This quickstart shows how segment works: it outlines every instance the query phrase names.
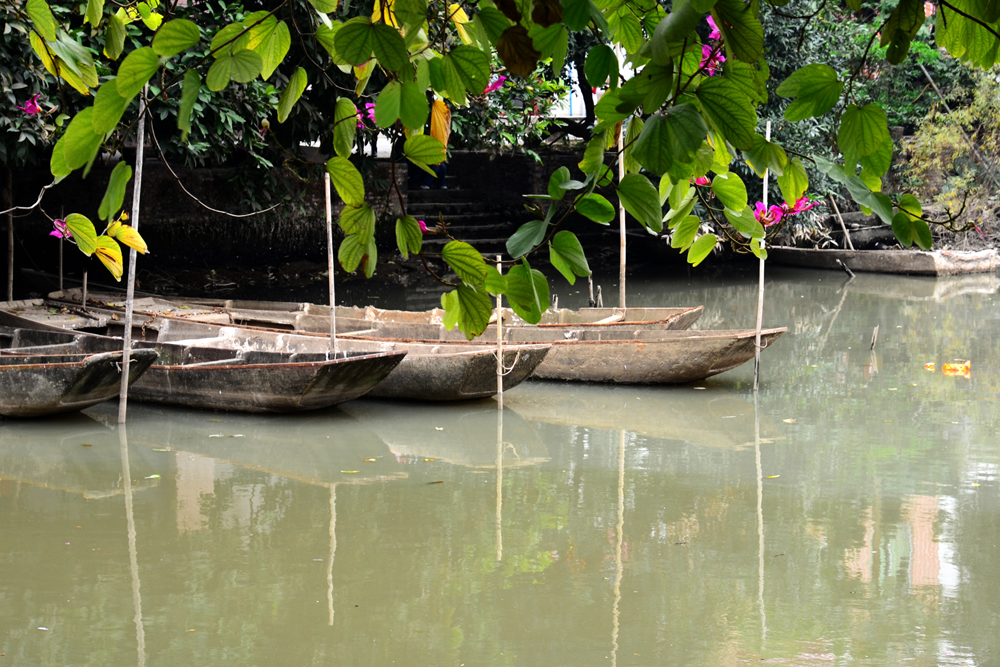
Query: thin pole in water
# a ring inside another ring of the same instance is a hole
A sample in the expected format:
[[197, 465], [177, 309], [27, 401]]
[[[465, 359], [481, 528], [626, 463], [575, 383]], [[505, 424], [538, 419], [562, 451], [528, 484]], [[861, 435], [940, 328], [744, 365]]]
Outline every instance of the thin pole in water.
[[7, 287], [7, 301], [13, 301], [14, 250], [14, 227], [13, 212], [14, 202], [12, 170], [8, 166], [7, 192], [10, 210], [8, 212], [8, 264]]
[[335, 270], [333, 250], [332, 222], [331, 184], [329, 172], [325, 172], [325, 179], [326, 227], [328, 246], [328, 266], [329, 282], [330, 320], [331, 351], [335, 356], [337, 351], [336, 333], [335, 292], [335, 284], [334, 280]]
[[[764, 296], [765, 259], [761, 257], [759, 261], [759, 279], [758, 302], [756, 325], [755, 340], [754, 391], [759, 389], [759, 377], [761, 342], [761, 336]], [[768, 181], [769, 171], [765, 170], [763, 178], [763, 205], [766, 212], [768, 203]], [[768, 120], [765, 131], [765, 140], [770, 141], [771, 124]], [[760, 239], [760, 247], [763, 252], [766, 245], [764, 239]]]
[[[129, 261], [125, 318], [124, 323], [122, 369], [122, 375], [119, 406], [118, 423], [123, 425], [126, 420], [128, 390], [133, 309], [137, 252], [133, 247], [129, 253]], [[145, 97], [149, 86], [144, 86], [139, 102], [139, 118], [136, 141], [136, 163], [130, 224], [132, 228], [138, 232], [144, 156], [146, 108]], [[84, 289], [84, 310], [86, 307], [86, 289]]]
[[[498, 294], [496, 297], [496, 319], [497, 341], [497, 393], [498, 409], [502, 411], [503, 407], [503, 381], [504, 369], [502, 345], [502, 296]], [[496, 267], [498, 272], [502, 272], [501, 255], [496, 255]]]
[[[59, 243], [58, 260], [59, 271], [58, 284], [58, 288], [61, 293], [64, 289], [63, 274], [64, 269], [63, 264], [63, 241], [61, 238]], [[64, 207], [60, 206], [60, 219], [64, 220], [65, 218]]]

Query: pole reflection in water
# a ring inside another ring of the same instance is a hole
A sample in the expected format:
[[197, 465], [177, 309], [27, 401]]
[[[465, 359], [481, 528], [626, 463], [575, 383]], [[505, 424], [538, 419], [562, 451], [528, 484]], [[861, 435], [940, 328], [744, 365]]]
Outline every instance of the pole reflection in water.
[[624, 512], [624, 485], [625, 463], [625, 430], [621, 429], [619, 435], [617, 509], [616, 539], [615, 548], [615, 565], [614, 598], [612, 620], [612, 650], [611, 655], [612, 667], [616, 667], [619, 629], [619, 607], [621, 598], [622, 564], [622, 555]]
[[755, 443], [754, 449], [755, 453], [757, 495], [757, 502], [756, 506], [757, 516], [758, 544], [758, 602], [761, 624], [762, 649], [766, 641], [767, 630], [766, 613], [764, 605], [764, 535], [762, 469], [759, 406], [758, 393], [754, 391]]
[[502, 561], [503, 544], [502, 541], [502, 492], [503, 470], [503, 454], [504, 450], [503, 433], [503, 410], [502, 403], [499, 403], [497, 413], [497, 453], [496, 466], [497, 470], [496, 493], [496, 558], [497, 562]]
[[128, 446], [127, 429], [126, 424], [119, 424], [118, 430], [124, 488], [130, 568], [133, 600], [135, 612], [134, 620], [136, 628], [137, 654], [139, 667], [145, 667], [145, 640], [142, 611], [139, 574], [138, 570], [136, 536]]
[[337, 546], [336, 537], [336, 484], [330, 484], [330, 522], [329, 526], [330, 544], [330, 551], [328, 560], [327, 579], [328, 588], [327, 592], [329, 617], [328, 620], [328, 625], [332, 627], [334, 623], [334, 614], [333, 595], [334, 591], [333, 578], [333, 565]]

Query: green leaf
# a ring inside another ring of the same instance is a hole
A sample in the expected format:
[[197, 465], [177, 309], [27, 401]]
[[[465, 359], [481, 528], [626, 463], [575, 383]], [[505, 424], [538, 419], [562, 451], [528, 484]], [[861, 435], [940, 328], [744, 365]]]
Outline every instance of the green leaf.
[[486, 331], [492, 311], [492, 306], [489, 296], [465, 284], [458, 286], [456, 290], [458, 303], [460, 304], [460, 316], [458, 322], [458, 327], [470, 340]]
[[211, 66], [206, 78], [206, 83], [210, 91], [217, 92], [224, 89], [231, 80], [241, 83], [247, 83], [253, 80], [261, 73], [263, 62], [259, 54], [249, 50], [242, 50], [230, 55], [221, 55]]
[[75, 170], [89, 163], [96, 156], [103, 139], [104, 134], [98, 134], [94, 131], [92, 117], [94, 107], [87, 107], [78, 113], [71, 121], [64, 135], [58, 143], [63, 145], [63, 158], [67, 167], [71, 170]]
[[421, 88], [417, 82], [410, 81], [403, 84], [401, 92], [399, 116], [405, 127], [412, 129], [422, 128], [426, 123], [429, 113], [429, 106], [425, 92], [426, 88]]
[[610, 76], [612, 89], [617, 88], [618, 70], [618, 60], [616, 55], [609, 45], [600, 44], [590, 50], [586, 57], [585, 64], [585, 73], [589, 84], [593, 87], [604, 87]]
[[130, 99], [140, 92], [144, 86], [155, 73], [159, 67], [159, 57], [151, 47], [143, 47], [131, 52], [123, 61], [118, 72], [116, 87], [118, 95], [126, 99]]
[[440, 64], [436, 69], [439, 73], [445, 94], [457, 105], [462, 106], [466, 104], [466, 96], [467, 88], [465, 82], [459, 72], [455, 62], [450, 56], [446, 56], [436, 61]]
[[364, 205], [365, 190], [362, 176], [355, 166], [346, 158], [337, 156], [329, 159], [326, 166], [328, 172], [340, 198], [349, 206], [358, 207]]
[[562, 185], [572, 179], [568, 168], [563, 166], [553, 172], [550, 177], [547, 190], [549, 196], [556, 200], [560, 200], [564, 197], [566, 190]]
[[197, 44], [200, 40], [200, 32], [198, 26], [190, 20], [184, 19], [175, 19], [162, 24], [155, 34], [152, 43], [152, 50], [158, 55], [167, 57], [175, 55]]
[[636, 142], [634, 156], [644, 167], [659, 175], [669, 171], [675, 162], [691, 163], [694, 155], [706, 137], [707, 129], [699, 113], [693, 104], [683, 104], [669, 108], [665, 113], [654, 114], [647, 120]]
[[288, 117], [293, 107], [300, 98], [308, 83], [306, 72], [303, 68], [299, 67], [291, 76], [288, 83], [279, 100], [278, 107], [278, 122], [283, 123]]
[[662, 214], [657, 190], [644, 175], [636, 174], [628, 174], [622, 179], [617, 188], [619, 198], [624, 208], [644, 226], [656, 232], [662, 231]]
[[108, 23], [105, 34], [105, 43], [103, 51], [104, 55], [114, 62], [123, 52], [126, 33], [125, 25], [121, 18], [114, 14], [108, 15]]
[[768, 75], [751, 64], [729, 58], [725, 63], [723, 68], [726, 79], [732, 82], [754, 104], [762, 104], [768, 102], [768, 97], [766, 84]]
[[830, 111], [838, 102], [843, 86], [836, 73], [830, 66], [823, 64], [811, 64], [797, 70], [778, 86], [776, 93], [783, 97], [796, 98], [785, 110], [784, 116], [788, 121], [795, 122], [811, 117], [819, 117]]
[[682, 44], [691, 34], [702, 19], [704, 12], [697, 10], [691, 2], [677, 2], [672, 7], [671, 13], [658, 22], [652, 36], [651, 45], [651, 54], [653, 63], [660, 66], [666, 66], [674, 56], [679, 55]]
[[117, 91], [117, 78], [112, 78], [107, 81], [98, 89], [93, 106], [92, 121], [92, 128], [95, 133], [103, 136], [115, 129], [129, 104], [131, 98], [125, 99], [120, 96]]
[[571, 232], [564, 230], [557, 233], [550, 242], [550, 262], [566, 279], [571, 285], [575, 284], [575, 276], [585, 277], [591, 275], [591, 271], [587, 262], [582, 246], [576, 236]]
[[717, 243], [717, 237], [713, 234], [706, 234], [693, 243], [688, 252], [688, 262], [695, 266], [697, 266], [709, 256]]
[[443, 326], [449, 331], [455, 328], [460, 318], [461, 312], [461, 307], [458, 300], [458, 294], [457, 289], [441, 294], [441, 306], [445, 313], [443, 320]]
[[923, 250], [927, 251], [931, 250], [933, 243], [933, 239], [931, 231], [926, 221], [920, 219], [912, 220], [913, 237], [913, 241]]
[[745, 160], [758, 176], [763, 177], [765, 171], [770, 170], [778, 176], [782, 175], [788, 162], [787, 156], [783, 148], [777, 144], [766, 140], [761, 135], [755, 135], [753, 149], [743, 152]]
[[338, 260], [344, 270], [349, 273], [354, 272], [368, 252], [368, 244], [361, 239], [356, 235], [347, 235], [342, 242], [338, 252]]
[[56, 40], [57, 30], [57, 23], [48, 4], [45, 0], [27, 0], [25, 7], [36, 31], [47, 41], [52, 42]]
[[881, 176], [887, 173], [892, 164], [893, 144], [891, 136], [884, 138], [883, 142], [876, 151], [869, 155], [861, 157], [860, 161], [862, 168], [877, 176]]
[[764, 238], [765, 231], [762, 225], [755, 217], [750, 207], [745, 207], [738, 211], [728, 209], [724, 209], [724, 215], [732, 226], [742, 235], [749, 238]]
[[442, 257], [445, 261], [465, 283], [476, 285], [483, 285], [487, 272], [487, 265], [480, 252], [469, 244], [461, 241], [451, 241], [444, 246], [442, 253]]
[[362, 65], [372, 57], [375, 39], [373, 27], [367, 17], [356, 17], [343, 24], [334, 37], [334, 45], [338, 54], [350, 64], [356, 66]]
[[523, 224], [518, 229], [506, 242], [507, 253], [513, 258], [519, 258], [535, 248], [543, 241], [548, 230], [548, 223], [543, 220], [534, 220]]
[[339, 4], [339, 0], [309, 0], [310, 4], [319, 12], [325, 14], [329, 14], [335, 12]]
[[547, 309], [550, 297], [548, 283], [544, 275], [537, 270], [531, 269], [527, 262], [522, 260], [522, 264], [512, 267], [507, 276], [508, 286], [507, 296], [511, 306], [516, 314], [530, 324], [536, 324], [540, 321], [542, 313]]
[[488, 55], [476, 47], [464, 45], [452, 49], [446, 58], [451, 60], [466, 89], [470, 94], [479, 95], [489, 85], [490, 73], [490, 61]]
[[94, 28], [98, 28], [103, 16], [104, 0], [88, 0], [87, 5], [84, 23], [85, 24], [89, 22]]
[[401, 84], [397, 81], [390, 81], [382, 90], [379, 94], [376, 100], [375, 115], [376, 124], [381, 128], [387, 128], [392, 126], [399, 117], [402, 88]]
[[603, 164], [604, 154], [605, 135], [602, 131], [599, 135], [595, 136], [588, 142], [584, 152], [584, 157], [577, 165], [583, 173], [588, 175], [597, 173]]
[[914, 236], [913, 222], [909, 216], [904, 212], [900, 212], [895, 214], [891, 221], [892, 230], [898, 241], [905, 247], [909, 247], [913, 244]]
[[737, 149], [748, 150], [753, 147], [757, 119], [757, 115], [749, 100], [737, 85], [722, 77], [712, 77], [703, 81], [696, 91], [696, 96], [707, 118], [724, 137]]
[[97, 248], [97, 234], [93, 223], [86, 217], [80, 214], [72, 213], [65, 217], [64, 221], [78, 247], [85, 255], [90, 256]]
[[904, 213], [913, 220], [920, 218], [923, 214], [922, 206], [919, 201], [912, 194], [905, 194], [901, 196], [897, 205], [900, 211]]
[[756, 63], [762, 57], [764, 46], [763, 29], [757, 15], [757, 5], [753, 4], [748, 5], [739, 0], [719, 0], [715, 5], [712, 11], [712, 15], [722, 34], [728, 50], [736, 59], [748, 63]]
[[871, 203], [870, 208], [887, 224], [891, 224], [893, 216], [893, 206], [891, 201], [887, 195], [876, 192], [871, 193]]
[[576, 204], [577, 211], [591, 220], [603, 224], [608, 224], [615, 218], [615, 208], [606, 198], [597, 193], [591, 193], [580, 198]]
[[347, 98], [342, 97], [337, 100], [335, 110], [335, 122], [333, 138], [333, 144], [336, 154], [343, 158], [349, 158], [352, 153], [357, 126], [357, 110], [353, 103]]
[[588, 25], [591, 19], [591, 14], [590, 10], [591, 0], [563, 0], [563, 22], [571, 31], [581, 31]]
[[334, 64], [341, 66], [346, 66], [350, 64], [337, 52], [335, 45], [335, 36], [343, 24], [337, 21], [332, 21], [329, 27], [324, 24], [319, 25], [316, 30], [316, 39], [327, 52], [330, 56]]
[[409, 258], [409, 253], [418, 254], [421, 252], [423, 234], [416, 219], [411, 216], [405, 216], [398, 219], [396, 223], [396, 237], [399, 250], [404, 259]]
[[638, 173], [643, 167], [635, 157], [634, 153], [635, 149], [634, 145], [640, 135], [645, 124], [643, 120], [636, 115], [629, 120], [624, 141], [625, 145], [624, 154], [624, 163], [627, 173]]
[[263, 23], [251, 30], [251, 36], [249, 44], [249, 48], [260, 56], [262, 60], [261, 79], [265, 80], [269, 78], [288, 53], [291, 43], [290, 31], [286, 23], [282, 21], [269, 21], [266, 29]]
[[54, 147], [50, 159], [50, 172], [54, 178], [60, 180], [73, 172], [65, 163], [64, 154], [65, 143], [59, 140]]
[[398, 21], [405, 26], [419, 26], [427, 19], [428, 4], [427, 0], [396, 0], [393, 5], [393, 11]]
[[487, 265], [487, 275], [483, 286], [486, 291], [492, 294], [499, 295], [507, 294], [507, 278], [501, 274], [494, 266]]
[[743, 182], [736, 173], [732, 172], [725, 176], [721, 175], [716, 175], [711, 184], [711, 189], [716, 196], [725, 207], [737, 211], [744, 209], [747, 205], [747, 193], [746, 188]]
[[869, 156], [878, 151], [885, 140], [891, 139], [887, 125], [887, 118], [885, 113], [879, 105], [873, 103], [862, 107], [852, 104], [848, 106], [843, 115], [838, 135], [838, 146], [845, 157], [848, 169], [852, 171], [859, 157]]
[[[403, 38], [396, 28], [382, 23], [378, 23], [371, 26], [371, 35], [372, 47], [379, 62], [386, 70], [394, 72], [399, 70], [409, 63], [409, 56]], [[348, 22], [345, 27], [351, 23]]]
[[242, 23], [232, 23], [225, 26], [216, 33], [211, 41], [210, 47], [213, 57], [217, 58], [237, 52], [248, 48], [250, 41], [250, 31], [246, 30]]
[[491, 6], [482, 6], [476, 16], [482, 23], [492, 44], [496, 46], [503, 32], [512, 25], [511, 21], [504, 16], [499, 10]]
[[99, 207], [99, 216], [101, 220], [110, 221], [122, 207], [127, 185], [132, 176], [132, 168], [121, 160], [112, 171], [107, 188]]
[[357, 236], [362, 244], [373, 240], [376, 222], [374, 210], [366, 203], [359, 206], [347, 205], [342, 209], [339, 220], [339, 225], [346, 235]]
[[686, 251], [694, 241], [700, 228], [700, 220], [694, 216], [687, 216], [677, 224], [672, 231], [670, 244], [672, 248], [678, 249], [682, 252]]
[[447, 159], [446, 149], [442, 143], [436, 139], [427, 135], [414, 135], [405, 141], [404, 146], [404, 156], [418, 165], [424, 165], [437, 164]]
[[190, 119], [193, 108], [197, 100], [202, 81], [201, 77], [193, 68], [186, 72], [183, 80], [181, 101], [179, 107], [177, 120], [178, 128], [181, 132], [181, 140], [186, 142], [191, 129]]
[[779, 176], [777, 180], [785, 202], [790, 206], [803, 196], [808, 188], [809, 184], [808, 175], [804, 165], [800, 159], [795, 156], [786, 166], [782, 175]]

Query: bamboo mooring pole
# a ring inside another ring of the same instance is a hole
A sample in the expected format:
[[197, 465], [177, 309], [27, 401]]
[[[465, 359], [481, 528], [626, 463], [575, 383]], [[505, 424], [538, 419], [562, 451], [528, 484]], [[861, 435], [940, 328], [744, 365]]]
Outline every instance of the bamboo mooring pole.
[[[619, 227], [620, 255], [619, 288], [619, 308], [626, 309], [626, 289], [625, 285], [626, 277], [626, 219], [625, 210], [619, 199]], [[625, 176], [625, 168], [623, 156], [624, 146], [624, 134], [623, 129], [619, 126], [617, 146], [618, 150], [619, 184]]]
[[[503, 411], [503, 377], [505, 373], [505, 369], [503, 360], [502, 339], [503, 335], [502, 330], [502, 296], [498, 294], [496, 297], [496, 306], [497, 354], [497, 392], [498, 410]], [[502, 272], [501, 255], [496, 255], [496, 267], [498, 272]]]
[[[63, 257], [63, 239], [60, 239], [58, 246], [58, 265], [59, 269], [58, 286], [59, 291], [62, 292], [64, 288], [64, 281], [63, 276], [64, 272]], [[60, 219], [65, 220], [64, 206], [60, 206]]]
[[14, 226], [13, 213], [14, 201], [12, 170], [8, 167], [7, 170], [8, 177], [7, 182], [7, 198], [9, 203], [8, 220], [8, 262], [7, 285], [7, 301], [13, 301], [14, 250]]
[[[754, 380], [753, 391], [757, 391], [759, 387], [759, 377], [761, 342], [761, 335], [763, 311], [764, 293], [765, 261], [762, 256], [759, 261], [759, 278], [758, 301], [755, 338], [755, 351]], [[768, 203], [768, 181], [769, 171], [765, 170], [763, 178], [763, 204], [766, 212]], [[765, 131], [765, 140], [770, 141], [771, 124], [768, 120]], [[761, 238], [760, 247], [763, 251], [766, 245], [765, 240]]]
[[847, 247], [852, 251], [854, 251], [854, 247], [848, 230], [845, 224], [842, 216], [832, 194], [828, 196], [829, 198], [845, 237]]
[[[122, 375], [119, 404], [118, 423], [123, 425], [126, 419], [130, 366], [130, 357], [137, 251], [130, 247], [127, 288], [126, 309], [124, 323], [122, 369]], [[140, 203], [143, 173], [146, 111], [145, 96], [149, 85], [143, 87], [139, 100], [139, 117], [136, 141], [136, 165], [133, 186], [133, 194], [130, 221], [132, 228], [138, 232], [140, 217]], [[84, 308], [86, 308], [86, 287], [84, 287]], [[86, 272], [84, 278], [86, 286]]]
[[330, 316], [330, 329], [331, 351], [334, 357], [337, 353], [335, 299], [335, 269], [333, 249], [332, 220], [331, 183], [329, 172], [325, 172], [325, 201], [326, 227], [328, 247], [328, 260]]

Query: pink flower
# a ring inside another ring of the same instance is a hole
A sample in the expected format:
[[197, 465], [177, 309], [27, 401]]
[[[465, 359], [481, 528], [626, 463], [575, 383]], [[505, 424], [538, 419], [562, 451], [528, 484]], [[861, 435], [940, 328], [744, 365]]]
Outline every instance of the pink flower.
[[357, 126], [359, 128], [365, 127], [364, 120], [365, 116], [375, 124], [375, 103], [366, 103], [364, 109], [358, 109], [357, 112], [358, 117]]
[[721, 33], [714, 20], [710, 14], [707, 18], [707, 22], [711, 30], [709, 35], [709, 39], [716, 40], [720, 40], [722, 37]]
[[702, 176], [694, 179], [694, 184], [701, 186], [710, 186], [710, 180], [706, 176]]
[[702, 57], [701, 67], [705, 72], [707, 76], [713, 76], [715, 72], [721, 68], [726, 59], [718, 47], [714, 48], [704, 44], [702, 47], [703, 59]]
[[23, 106], [15, 107], [28, 115], [33, 115], [41, 112], [41, 108], [39, 104], [40, 94], [36, 94], [27, 100]]
[[815, 206], [815, 202], [810, 201], [807, 197], [803, 196], [796, 201], [790, 209], [784, 204], [784, 212], [788, 215], [792, 215], [809, 210]]
[[937, 9], [936, 5], [931, 2], [924, 2], [924, 7], [925, 17], [929, 17], [935, 15]]
[[784, 210], [780, 206], [773, 205], [765, 210], [765, 205], [761, 202], [756, 202], [754, 214], [756, 219], [765, 227], [778, 224], [784, 214]]
[[54, 231], [50, 232], [49, 236], [55, 236], [61, 239], [68, 239], [73, 236], [63, 219], [57, 219], [53, 221]]
[[499, 76], [496, 80], [491, 83], [484, 89], [483, 94], [488, 94], [497, 90], [502, 87], [507, 78], [506, 76]]
[[422, 233], [429, 233], [429, 230], [424, 220], [419, 220], [417, 221]]

